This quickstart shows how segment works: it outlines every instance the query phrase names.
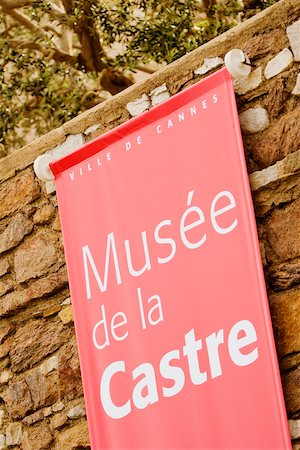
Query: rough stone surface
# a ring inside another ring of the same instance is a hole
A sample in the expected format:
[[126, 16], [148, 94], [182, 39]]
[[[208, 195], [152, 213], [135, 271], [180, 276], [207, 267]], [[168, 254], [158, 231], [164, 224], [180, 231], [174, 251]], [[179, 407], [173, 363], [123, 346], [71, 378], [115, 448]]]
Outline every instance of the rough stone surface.
[[286, 102], [290, 95], [286, 88], [286, 81], [283, 77], [278, 77], [273, 81], [273, 85], [271, 86], [268, 94], [265, 98], [263, 103], [268, 112], [270, 119], [277, 117], [284, 109], [286, 105]]
[[0, 277], [9, 273], [10, 269], [10, 264], [7, 258], [1, 257], [0, 264]]
[[40, 410], [32, 414], [25, 417], [22, 421], [24, 424], [29, 426], [33, 424], [42, 420], [43, 420], [44, 416], [43, 412]]
[[269, 284], [273, 290], [279, 291], [289, 289], [296, 285], [300, 284], [300, 260], [298, 259], [291, 262], [289, 262], [273, 265], [267, 270], [266, 274]]
[[6, 443], [8, 446], [12, 446], [17, 445], [21, 443], [22, 435], [22, 425], [19, 421], [14, 423], [10, 423], [7, 427], [6, 432]]
[[49, 269], [49, 267], [55, 263], [57, 259], [57, 252], [51, 235], [49, 235], [42, 231], [29, 238], [25, 243], [17, 249], [14, 260], [15, 271], [16, 273], [16, 278], [18, 282], [24, 282], [42, 275]]
[[2, 319], [0, 323], [0, 344], [2, 344], [5, 338], [15, 330], [15, 325], [9, 321], [7, 320]]
[[127, 109], [131, 116], [134, 117], [139, 115], [149, 109], [151, 105], [151, 103], [147, 95], [143, 93], [142, 97], [132, 102], [129, 102], [126, 106]]
[[263, 217], [270, 213], [270, 211], [275, 209], [278, 206], [282, 207], [286, 204], [298, 199], [300, 195], [300, 173], [284, 178], [279, 182], [275, 182], [266, 188], [259, 191], [253, 193], [253, 199], [255, 203], [255, 211], [257, 217]]
[[79, 405], [76, 406], [69, 410], [67, 414], [68, 418], [73, 419], [77, 419], [85, 416], [86, 414], [85, 408], [83, 406]]
[[67, 414], [65, 412], [61, 412], [51, 417], [50, 421], [50, 425], [52, 429], [57, 429], [61, 428], [65, 425], [68, 420]]
[[15, 177], [8, 180], [1, 185], [0, 194], [0, 219], [20, 209], [31, 202], [36, 199], [40, 196], [40, 191], [38, 183], [34, 179], [34, 174], [31, 168], [26, 170]]
[[261, 33], [255, 35], [249, 38], [245, 44], [245, 52], [252, 62], [263, 57], [268, 56], [274, 52], [278, 52], [284, 45], [282, 35], [282, 30], [278, 29], [272, 29], [272, 31], [266, 32], [265, 30]]
[[295, 61], [299, 62], [300, 60], [300, 20], [296, 20], [292, 25], [288, 26], [286, 30], [287, 34], [293, 53]]
[[47, 204], [41, 209], [36, 212], [33, 217], [33, 222], [38, 225], [43, 225], [48, 224], [51, 222], [55, 215], [55, 209], [51, 204]]
[[38, 371], [34, 371], [29, 374], [23, 379], [9, 385], [3, 393], [2, 396], [6, 404], [8, 412], [13, 419], [17, 419], [22, 418], [29, 413], [35, 411], [41, 407], [50, 405], [54, 403], [58, 400], [58, 392], [56, 384], [52, 382], [50, 378], [46, 378]]
[[14, 372], [19, 372], [25, 369], [32, 367], [50, 354], [57, 350], [63, 343], [67, 342], [71, 335], [72, 334], [69, 328], [64, 326], [62, 322], [57, 318], [52, 318], [47, 320], [41, 319], [32, 321], [27, 323], [18, 329], [14, 337], [14, 344], [10, 352], [11, 365]]
[[13, 285], [9, 282], [4, 282], [0, 281], [0, 297], [4, 295], [12, 290], [13, 290]]
[[1, 434], [0, 435], [0, 450], [4, 450], [7, 449], [6, 440], [5, 435]]
[[59, 376], [59, 383], [61, 398], [65, 398], [67, 400], [71, 400], [82, 396], [83, 394], [82, 386], [80, 369], [77, 351], [76, 342], [73, 338], [72, 341], [61, 349], [60, 353], [59, 370], [58, 368]]
[[291, 51], [287, 48], [285, 48], [272, 59], [269, 61], [264, 71], [265, 79], [269, 79], [277, 75], [286, 69], [292, 64], [293, 60], [293, 55]]
[[33, 408], [33, 404], [28, 386], [23, 378], [23, 380], [15, 382], [9, 385], [9, 386], [4, 392], [1, 396], [2, 396], [5, 402], [5, 405], [9, 413], [13, 419], [22, 418]]
[[273, 165], [267, 168], [260, 171], [255, 172], [249, 175], [250, 182], [252, 191], [256, 191], [260, 189], [268, 186], [276, 181], [287, 178], [292, 176], [292, 174], [300, 172], [300, 150], [299, 150], [287, 156], [282, 160], [277, 162]]
[[40, 367], [41, 372], [45, 375], [49, 373], [58, 368], [58, 361], [59, 363], [58, 357], [59, 356], [55, 355], [45, 361]]
[[[280, 262], [300, 256], [300, 199], [283, 209], [274, 211], [267, 223], [266, 231], [269, 243], [274, 254], [274, 256], [269, 253], [268, 258], [269, 259]], [[293, 227], [289, 225], [293, 223]]]
[[75, 426], [64, 431], [63, 431], [59, 437], [59, 445], [58, 450], [71, 450], [79, 448], [84, 448], [90, 446], [89, 440], [88, 431], [86, 422], [82, 421]]
[[8, 250], [17, 246], [24, 238], [28, 234], [32, 231], [33, 225], [31, 221], [26, 218], [22, 213], [18, 213], [11, 221], [6, 228], [0, 235], [0, 254]]
[[299, 412], [300, 408], [300, 365], [295, 369], [290, 371], [283, 375], [282, 382], [283, 380], [283, 387], [285, 396], [287, 411], [291, 418], [295, 413]]
[[55, 412], [62, 411], [65, 407], [64, 403], [60, 402], [52, 406], [52, 411]]
[[6, 369], [7, 370], [2, 370], [0, 373], [0, 384], [7, 384], [10, 379], [13, 378], [13, 374], [10, 370]]
[[265, 132], [260, 135], [254, 135], [246, 137], [244, 141], [246, 148], [260, 167], [262, 169], [274, 164], [289, 154], [299, 150], [300, 146], [300, 134], [298, 130], [298, 126], [300, 119], [300, 107], [298, 107], [293, 110], [285, 114], [278, 120], [273, 123]]
[[223, 64], [224, 62], [223, 58], [219, 57], [214, 57], [212, 58], [205, 58], [204, 60], [204, 64], [194, 71], [195, 74], [198, 75], [203, 75], [205, 74], [214, 68], [215, 68]]
[[69, 324], [67, 323], [73, 322], [72, 306], [68, 305], [70, 306], [65, 306], [60, 312], [58, 315], [61, 320], [64, 324]]
[[54, 437], [53, 437], [48, 425], [45, 422], [40, 424], [32, 426], [24, 431], [22, 442], [22, 450], [43, 450], [48, 449], [50, 445], [53, 441]]
[[295, 95], [299, 96], [300, 94], [300, 72], [297, 76], [296, 83], [292, 92], [293, 95]]
[[288, 421], [290, 433], [291, 439], [299, 439], [300, 437], [300, 421], [299, 419], [297, 420], [290, 420]]
[[300, 287], [287, 291], [277, 293], [269, 296], [270, 307], [274, 331], [276, 338], [277, 349], [280, 357], [281, 357], [287, 354], [300, 351], [300, 323], [299, 319], [300, 303]]
[[254, 90], [255, 89], [261, 84], [262, 80], [262, 69], [263, 68], [259, 67], [258, 68], [252, 71], [248, 77], [237, 80], [235, 80], [234, 84], [234, 88], [235, 92], [239, 95], [243, 95], [250, 91]]
[[257, 108], [250, 108], [243, 112], [239, 115], [241, 127], [243, 131], [251, 134], [260, 132], [266, 129], [269, 125], [269, 118], [267, 110], [258, 106]]
[[68, 284], [67, 273], [65, 266], [57, 272], [51, 274], [32, 283], [30, 287], [25, 290], [25, 296], [29, 299], [35, 299], [50, 295], [54, 293], [59, 291]]

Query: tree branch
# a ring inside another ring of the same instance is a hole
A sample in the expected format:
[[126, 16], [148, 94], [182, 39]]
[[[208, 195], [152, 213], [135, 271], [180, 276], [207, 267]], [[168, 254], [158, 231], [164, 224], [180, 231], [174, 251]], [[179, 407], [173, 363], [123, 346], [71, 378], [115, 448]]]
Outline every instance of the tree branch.
[[37, 50], [41, 52], [45, 57], [53, 59], [58, 62], [65, 62], [70, 63], [73, 67], [77, 62], [79, 57], [70, 55], [59, 50], [60, 49], [50, 47], [50, 48], [43, 46], [36, 42], [30, 41], [11, 41], [12, 47], [20, 49], [25, 48], [33, 50]]
[[8, 10], [23, 7], [29, 5], [31, 2], [31, 0], [0, 0], [0, 5], [3, 9]]
[[[102, 61], [102, 59], [105, 55], [105, 51], [101, 45], [100, 40], [93, 18], [89, 0], [85, 0], [83, 7], [84, 13], [78, 23], [74, 23], [73, 28], [74, 31], [77, 35], [81, 44], [81, 52], [79, 56], [79, 62], [89, 71], [101, 72], [105, 66]], [[73, 11], [73, 6], [71, 0], [62, 0], [62, 2], [67, 14], [72, 15]]]

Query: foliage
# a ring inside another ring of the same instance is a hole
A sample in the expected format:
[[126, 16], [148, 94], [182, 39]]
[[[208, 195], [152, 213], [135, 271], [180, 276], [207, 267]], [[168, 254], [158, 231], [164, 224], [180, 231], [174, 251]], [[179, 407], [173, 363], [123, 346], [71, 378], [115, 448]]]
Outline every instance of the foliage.
[[[164, 0], [114, 0], [108, 1], [96, 0], [0, 0], [0, 154], [22, 145], [27, 141], [65, 122], [84, 110], [127, 87], [133, 82], [132, 73], [138, 69], [146, 70], [148, 62], [169, 63], [230, 28], [242, 20], [245, 13], [240, 0], [228, 0], [219, 4], [214, 0]], [[253, 9], [268, 6], [277, 0], [251, 0]]]

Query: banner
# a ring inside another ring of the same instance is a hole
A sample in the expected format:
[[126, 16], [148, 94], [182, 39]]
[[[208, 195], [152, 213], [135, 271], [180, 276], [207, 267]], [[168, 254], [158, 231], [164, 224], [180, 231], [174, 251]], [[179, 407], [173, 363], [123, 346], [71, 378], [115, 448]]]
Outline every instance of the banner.
[[232, 82], [227, 70], [223, 69], [158, 106], [91, 142], [72, 154], [50, 165], [55, 176], [65, 248], [92, 449], [253, 449], [291, 449], [272, 332], [258, 242]]

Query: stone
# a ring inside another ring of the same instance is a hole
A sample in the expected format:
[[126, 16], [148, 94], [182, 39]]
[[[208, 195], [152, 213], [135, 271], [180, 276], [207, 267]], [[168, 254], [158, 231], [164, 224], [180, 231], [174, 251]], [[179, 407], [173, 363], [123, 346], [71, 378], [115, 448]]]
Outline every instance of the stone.
[[278, 291], [289, 289], [295, 286], [300, 283], [300, 260], [294, 260], [294, 261], [278, 264], [273, 265], [269, 267], [266, 273], [267, 281], [268, 279], [269, 284], [273, 290]]
[[2, 370], [0, 373], [0, 384], [7, 384], [9, 380], [13, 378], [13, 374], [10, 370], [6, 369], [7, 370]]
[[33, 227], [33, 223], [22, 214], [18, 213], [17, 215], [13, 217], [4, 231], [0, 235], [0, 254], [15, 247], [23, 240], [25, 236], [32, 232]]
[[194, 74], [199, 75], [203, 75], [205, 74], [214, 68], [215, 68], [223, 64], [224, 64], [224, 62], [223, 58], [219, 57], [215, 57], [211, 58], [205, 58], [204, 60], [204, 64], [194, 71]]
[[4, 282], [0, 281], [0, 297], [4, 295], [8, 292], [9, 292], [13, 289], [13, 285], [9, 282]]
[[52, 406], [50, 406], [43, 409], [43, 415], [44, 417], [48, 417], [48, 416], [52, 415]]
[[58, 392], [57, 388], [56, 383], [52, 381], [49, 377], [44, 377], [37, 369], [27, 375], [25, 378], [27, 384], [32, 398], [33, 405], [33, 409], [36, 410], [42, 407], [54, 404], [58, 399]]
[[150, 108], [151, 104], [150, 100], [146, 94], [143, 94], [142, 97], [132, 102], [127, 103], [126, 107], [131, 116], [133, 117], [137, 116], [141, 114]]
[[244, 50], [246, 54], [247, 54], [251, 61], [257, 60], [269, 55], [280, 50], [284, 44], [282, 46], [282, 32], [280, 29], [276, 29], [272, 28], [272, 30], [268, 32], [264, 31], [257, 34], [247, 39]]
[[10, 264], [8, 259], [6, 258], [1, 257], [0, 264], [0, 277], [4, 275], [5, 275], [10, 272]]
[[11, 384], [10, 384], [8, 388], [3, 392], [2, 397], [5, 402], [7, 410], [13, 419], [17, 419], [26, 415], [32, 409], [33, 405], [29, 389], [24, 379]]
[[40, 367], [41, 372], [45, 375], [49, 373], [58, 368], [58, 361], [59, 363], [58, 357], [59, 356], [55, 355], [45, 361]]
[[58, 271], [38, 280], [31, 284], [29, 288], [25, 290], [25, 294], [26, 298], [31, 299], [29, 300], [40, 298], [51, 295], [61, 290], [68, 285], [68, 281], [66, 268], [65, 266]]
[[88, 136], [89, 135], [95, 132], [96, 131], [100, 128], [100, 125], [98, 124], [94, 124], [96, 125], [93, 125], [89, 127], [84, 131], [84, 135]]
[[66, 298], [62, 303], [61, 301], [61, 306], [64, 306], [72, 304], [71, 303], [71, 298], [70, 297]]
[[156, 88], [150, 93], [152, 106], [155, 106], [170, 98], [170, 94], [167, 87], [166, 83], [164, 83], [164, 84]]
[[44, 274], [58, 259], [57, 253], [54, 242], [53, 236], [45, 231], [40, 231], [32, 236], [16, 250], [14, 261], [14, 265], [16, 274], [16, 278], [19, 283], [21, 283], [40, 276]]
[[43, 421], [42, 423], [32, 426], [26, 429], [23, 434], [22, 445], [22, 450], [43, 450], [48, 449], [50, 445], [53, 441], [54, 437], [51, 432], [47, 423]]
[[56, 214], [56, 215], [53, 221], [52, 225], [52, 229], [55, 231], [61, 231], [61, 225], [60, 221], [59, 214]]
[[14, 344], [10, 351], [11, 367], [14, 372], [20, 372], [32, 367], [36, 364], [55, 351], [62, 345], [67, 342], [72, 334], [72, 330], [69, 328], [64, 326], [57, 316], [56, 318], [46, 320], [42, 319], [37, 319], [31, 322], [27, 322], [24, 326], [19, 328], [14, 336]]
[[15, 291], [13, 292], [8, 294], [4, 297], [1, 299], [0, 306], [0, 317], [2, 317], [14, 312], [27, 305], [28, 301], [24, 296], [22, 292]]
[[51, 194], [55, 192], [56, 192], [56, 188], [55, 181], [53, 180], [49, 181], [46, 181], [45, 186], [46, 194]]
[[266, 67], [264, 71], [264, 75], [266, 79], [269, 79], [277, 75], [289, 67], [293, 62], [293, 55], [291, 51], [287, 48], [285, 48], [285, 49], [278, 53], [273, 59], [268, 62]]
[[30, 426], [37, 422], [38, 422], [44, 419], [44, 415], [42, 411], [40, 410], [36, 412], [23, 418], [22, 421], [25, 425]]
[[65, 408], [65, 404], [62, 402], [60, 402], [52, 406], [52, 410], [53, 412], [57, 412], [61, 411]]
[[69, 410], [67, 414], [68, 418], [73, 419], [77, 419], [86, 415], [86, 412], [84, 407], [80, 405], [78, 405]]
[[24, 207], [26, 205], [37, 199], [40, 195], [40, 191], [38, 182], [34, 178], [34, 174], [32, 169], [26, 169], [16, 176], [6, 181], [1, 184], [0, 195], [0, 219], [17, 211]]
[[23, 418], [28, 414], [42, 407], [50, 405], [54, 403], [58, 400], [58, 392], [56, 384], [52, 382], [49, 378], [45, 378], [39, 371], [34, 371], [26, 376], [25, 378], [10, 384], [2, 394], [3, 399], [5, 402], [6, 408], [12, 419], [18, 419]]
[[58, 315], [61, 320], [64, 323], [62, 324], [67, 324], [71, 322], [73, 322], [74, 318], [73, 320], [72, 306], [70, 304], [69, 306], [65, 306], [60, 312]]
[[0, 450], [4, 450], [7, 449], [6, 442], [6, 440], [5, 435], [1, 434], [0, 435]]
[[[15, 291], [7, 295], [1, 299], [0, 306], [0, 317], [2, 317], [12, 313], [28, 305], [32, 300], [48, 296], [57, 292], [64, 288], [68, 284], [66, 268], [64, 267], [59, 270], [59, 271], [48, 276], [40, 279], [33, 283], [28, 288], [21, 291]], [[0, 328], [0, 341], [1, 339], [1, 326]], [[61, 309], [60, 306], [56, 313]]]
[[50, 425], [52, 429], [58, 429], [64, 426], [68, 420], [67, 414], [65, 412], [61, 412], [59, 413], [54, 415], [50, 420]]
[[0, 346], [0, 359], [5, 358], [8, 354], [12, 346], [12, 337], [8, 337]]
[[289, 176], [300, 171], [300, 149], [292, 154], [286, 156], [283, 160], [277, 162], [273, 165], [263, 170], [254, 172], [249, 175], [249, 179], [251, 187], [252, 192], [256, 191], [260, 189], [268, 186], [273, 183], [282, 179], [286, 179], [288, 175]]
[[243, 95], [250, 91], [254, 90], [255, 89], [261, 84], [262, 80], [262, 69], [263, 68], [259, 67], [258, 68], [251, 72], [249, 76], [241, 79], [235, 80], [234, 84], [234, 88], [235, 92], [239, 95]]
[[300, 287], [298, 287], [293, 289], [269, 295], [269, 300], [273, 326], [277, 348], [280, 357], [296, 352], [300, 352], [300, 324], [299, 320], [300, 302]]
[[300, 419], [296, 419], [298, 420], [289, 420], [288, 422], [289, 426], [290, 434], [291, 439], [299, 439], [300, 437]]
[[49, 163], [59, 159], [69, 154], [83, 145], [85, 141], [83, 134], [71, 134], [67, 136], [64, 142], [47, 151], [43, 154], [37, 157], [34, 162], [34, 170], [36, 174], [39, 179], [45, 182], [53, 182], [54, 178], [53, 174], [49, 166]]
[[51, 222], [55, 215], [55, 207], [50, 204], [46, 204], [34, 214], [33, 218], [33, 222], [37, 225], [43, 225], [48, 224]]
[[266, 229], [268, 241], [275, 256], [268, 255], [268, 259], [276, 262], [280, 262], [300, 256], [300, 241], [299, 237], [300, 233], [300, 199], [299, 199], [282, 209], [274, 211], [266, 225]]
[[85, 448], [90, 446], [88, 431], [87, 422], [85, 421], [81, 421], [73, 427], [67, 429], [60, 433], [58, 438], [59, 444], [59, 450], [71, 450], [79, 448]]
[[45, 318], [55, 315], [61, 310], [61, 306], [57, 305], [55, 305], [50, 308], [45, 310], [44, 309], [42, 316]]
[[296, 83], [294, 88], [292, 92], [293, 95], [299, 96], [300, 94], [300, 72], [297, 76]]
[[0, 409], [0, 429], [2, 429], [4, 416], [5, 416], [5, 411], [2, 409]]
[[15, 330], [15, 325], [11, 322], [7, 320], [2, 319], [0, 323], [0, 344], [2, 344], [5, 338]]
[[269, 125], [269, 118], [268, 113], [266, 109], [259, 107], [254, 108], [250, 108], [239, 115], [241, 127], [243, 131], [251, 134], [260, 132], [266, 129]]
[[298, 130], [298, 126], [300, 119], [300, 105], [293, 110], [285, 114], [278, 120], [273, 122], [265, 132], [259, 135], [244, 135], [244, 144], [248, 153], [253, 157], [254, 161], [258, 164], [261, 169], [265, 168], [274, 164], [288, 155], [299, 150], [300, 148], [300, 134]]
[[285, 401], [288, 414], [292, 415], [298, 412], [299, 414], [300, 406], [300, 365], [298, 367], [282, 375], [282, 380], [284, 393], [285, 397]]
[[286, 30], [289, 41], [294, 57], [295, 61], [299, 62], [300, 60], [300, 20], [298, 20], [289, 26], [288, 26]]
[[279, 77], [274, 80], [272, 85], [269, 89], [268, 95], [265, 96], [264, 101], [264, 106], [267, 110], [269, 114], [269, 118], [272, 119], [276, 117], [284, 110], [285, 106], [290, 94], [286, 89], [286, 81], [283, 77]]
[[22, 435], [22, 424], [19, 422], [14, 422], [16, 423], [12, 423], [8, 424], [6, 431], [6, 444], [9, 446], [17, 445], [21, 443]]
[[60, 356], [58, 372], [59, 376], [59, 384], [60, 394], [62, 399], [71, 400], [82, 396], [83, 394], [80, 368], [76, 344], [75, 338], [73, 338], [70, 343], [64, 346], [60, 351]]
[[299, 353], [288, 355], [284, 358], [280, 360], [279, 359], [280, 367], [280, 368], [282, 372], [286, 372], [290, 370], [295, 368], [300, 365], [300, 351]]

